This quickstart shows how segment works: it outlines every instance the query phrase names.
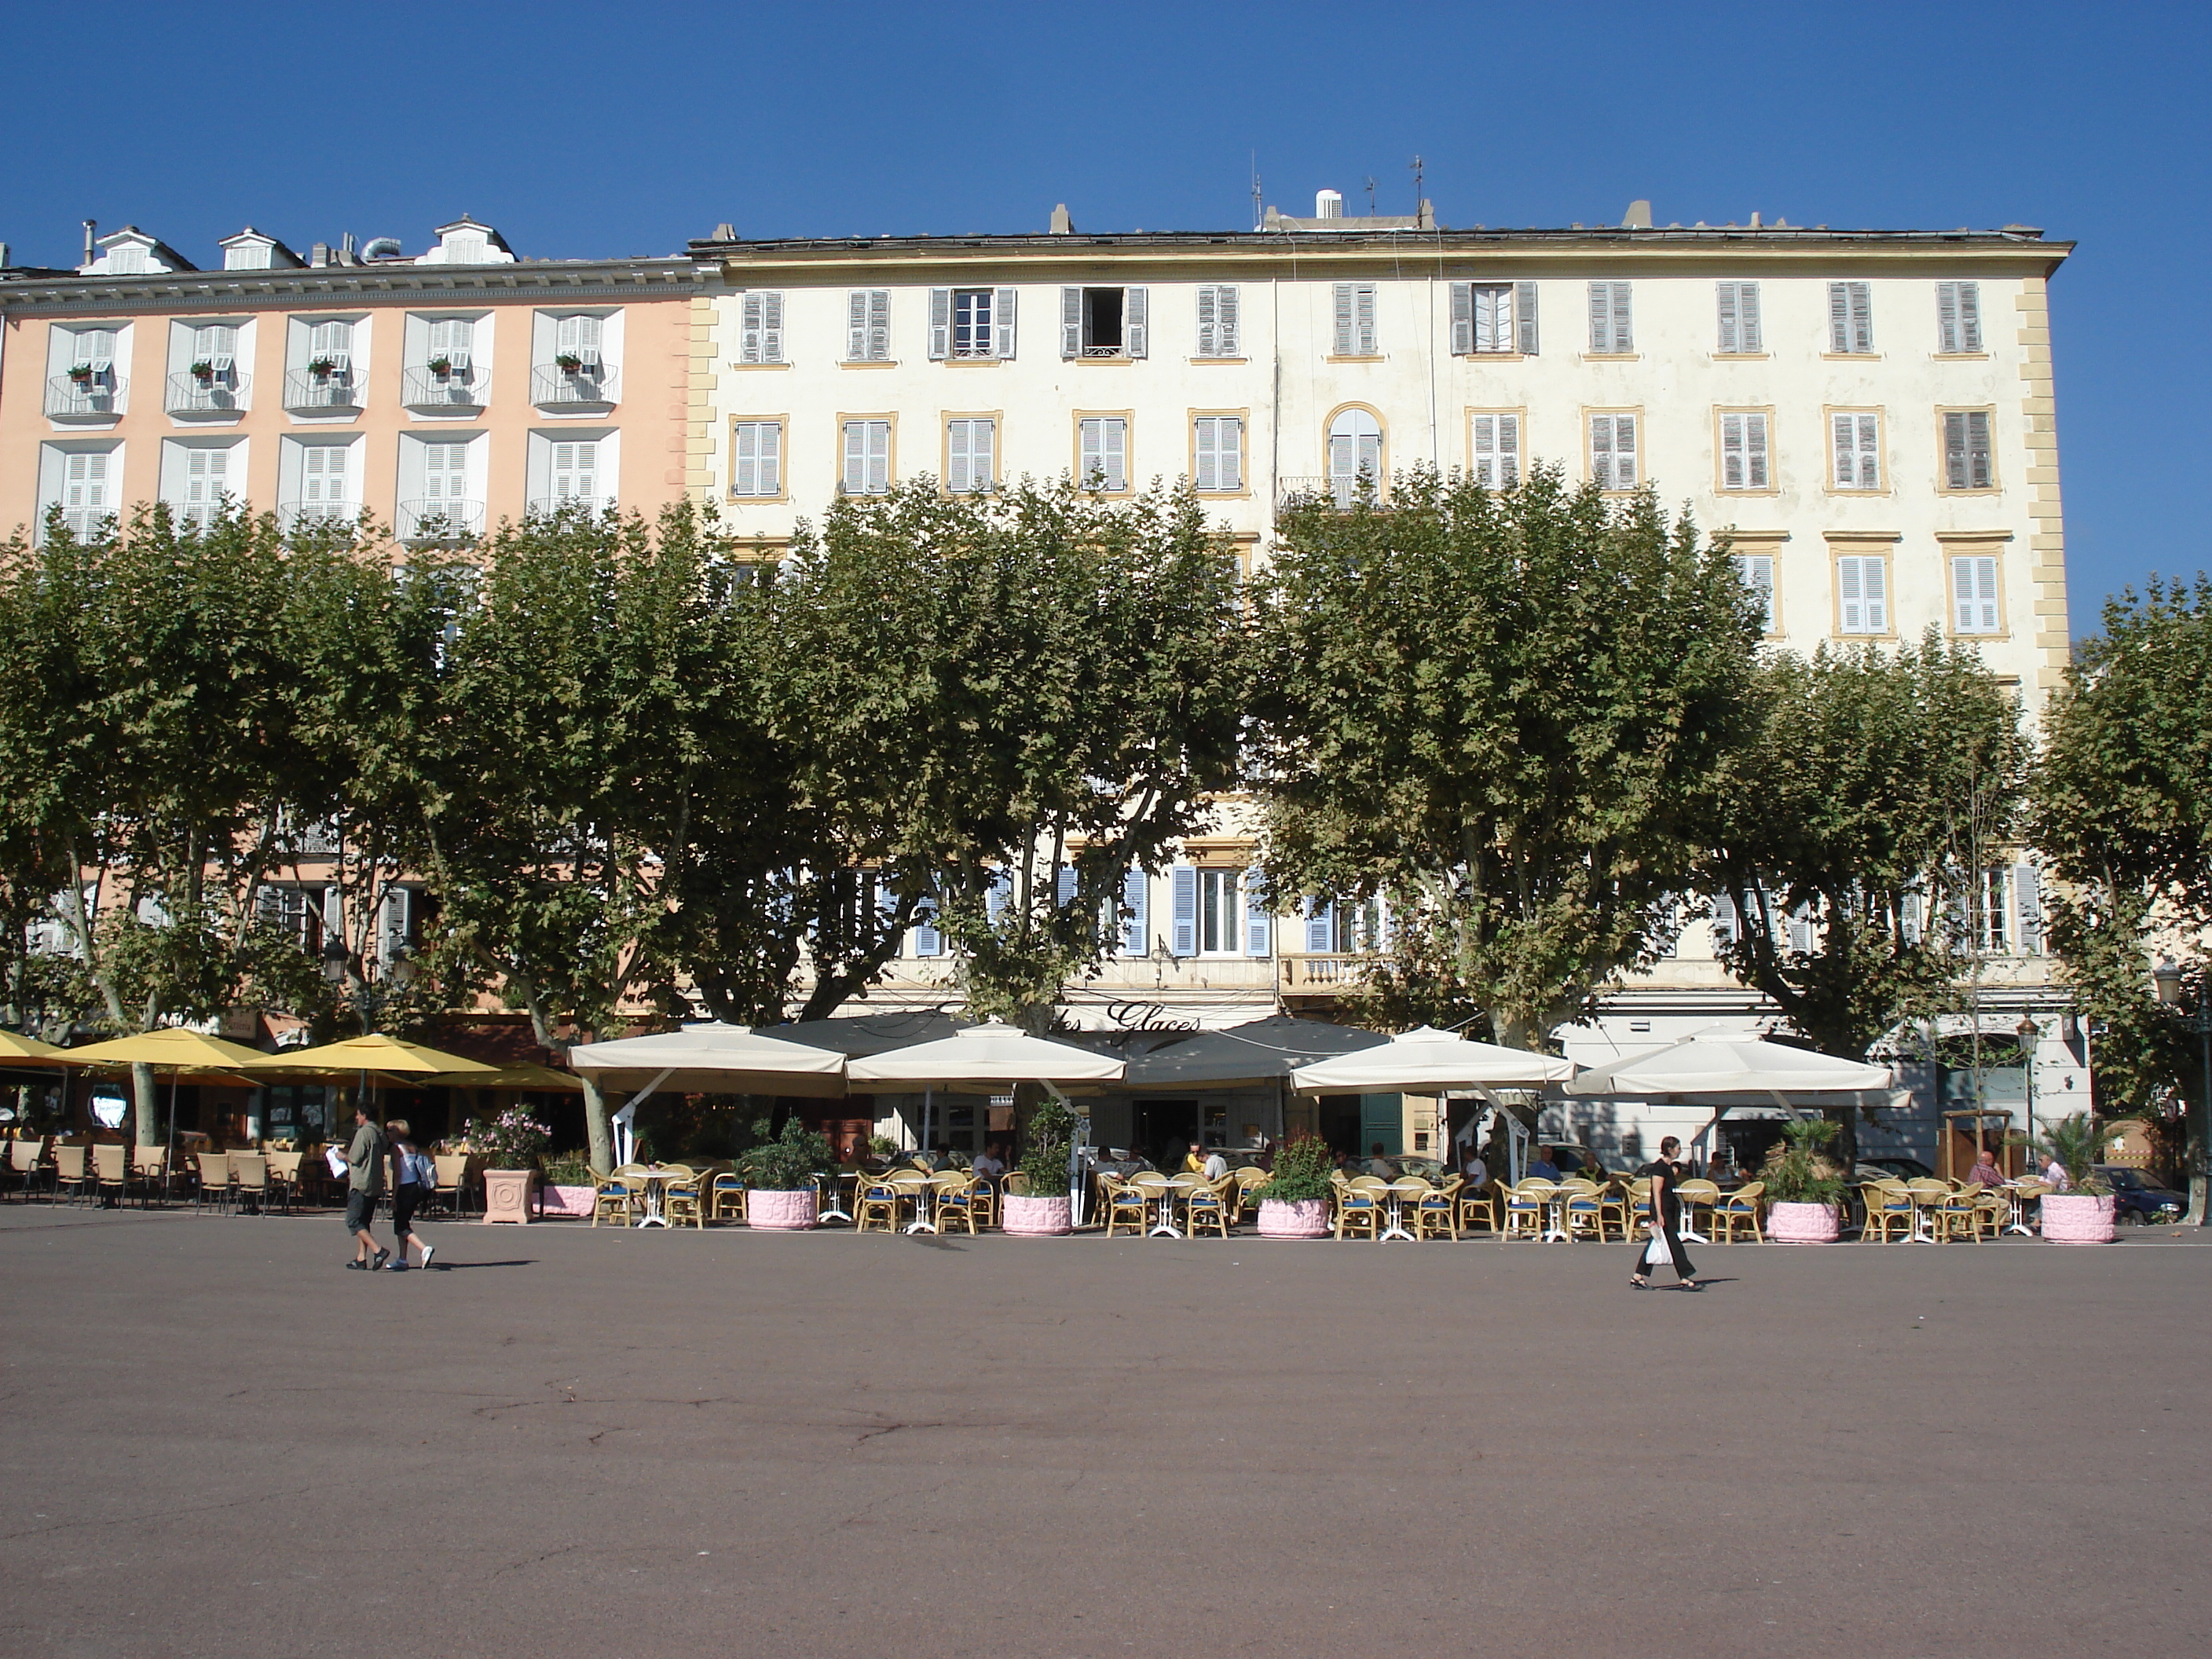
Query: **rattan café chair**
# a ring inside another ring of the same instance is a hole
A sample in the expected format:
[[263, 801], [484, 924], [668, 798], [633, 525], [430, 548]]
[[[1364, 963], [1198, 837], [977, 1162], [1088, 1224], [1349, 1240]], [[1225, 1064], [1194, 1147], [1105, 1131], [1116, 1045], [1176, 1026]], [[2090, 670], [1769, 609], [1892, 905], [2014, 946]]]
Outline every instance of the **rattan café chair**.
[[1132, 1237], [1144, 1237], [1149, 1230], [1152, 1200], [1145, 1190], [1130, 1182], [1115, 1181], [1108, 1185], [1105, 1233], [1108, 1237], [1115, 1237], [1118, 1230], [1126, 1226]]

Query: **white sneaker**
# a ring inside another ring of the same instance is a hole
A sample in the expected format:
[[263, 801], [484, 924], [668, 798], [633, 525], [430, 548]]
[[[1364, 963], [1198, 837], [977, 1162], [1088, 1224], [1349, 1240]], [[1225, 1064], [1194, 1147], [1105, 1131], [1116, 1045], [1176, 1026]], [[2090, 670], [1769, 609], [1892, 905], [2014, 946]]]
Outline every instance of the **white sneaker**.
[[426, 1270], [430, 1267], [434, 1253], [434, 1247], [424, 1245], [420, 1267]]

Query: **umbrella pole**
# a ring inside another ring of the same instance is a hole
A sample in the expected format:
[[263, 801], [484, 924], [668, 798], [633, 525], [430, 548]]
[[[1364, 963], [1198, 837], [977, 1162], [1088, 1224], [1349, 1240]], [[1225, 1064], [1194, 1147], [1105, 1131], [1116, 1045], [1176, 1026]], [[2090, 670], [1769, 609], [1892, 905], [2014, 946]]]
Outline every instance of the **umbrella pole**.
[[925, 1085], [925, 1104], [922, 1117], [921, 1146], [918, 1150], [926, 1155], [930, 1150], [932, 1121], [933, 1101], [933, 1085]]
[[176, 1125], [175, 1121], [177, 1102], [178, 1073], [173, 1070], [167, 1125], [167, 1135], [163, 1167], [164, 1197], [166, 1200], [173, 1172]]

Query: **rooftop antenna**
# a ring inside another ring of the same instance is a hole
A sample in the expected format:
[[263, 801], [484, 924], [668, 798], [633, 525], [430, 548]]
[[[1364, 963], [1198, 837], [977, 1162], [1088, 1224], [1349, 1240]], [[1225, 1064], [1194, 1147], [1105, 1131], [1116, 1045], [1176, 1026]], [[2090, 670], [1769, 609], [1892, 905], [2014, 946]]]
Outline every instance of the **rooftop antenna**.
[[1376, 187], [1376, 181], [1371, 175], [1364, 179], [1364, 189], [1369, 203], [1369, 217], [1376, 217], [1376, 209], [1375, 198]]
[[1409, 165], [1413, 176], [1416, 198], [1416, 214], [1419, 212], [1421, 202], [1424, 198], [1423, 187], [1425, 163], [1423, 157], [1417, 154]]
[[1264, 214], [1262, 185], [1256, 162], [1256, 149], [1251, 154], [1251, 190], [1254, 229], [1257, 231], [1264, 228]]

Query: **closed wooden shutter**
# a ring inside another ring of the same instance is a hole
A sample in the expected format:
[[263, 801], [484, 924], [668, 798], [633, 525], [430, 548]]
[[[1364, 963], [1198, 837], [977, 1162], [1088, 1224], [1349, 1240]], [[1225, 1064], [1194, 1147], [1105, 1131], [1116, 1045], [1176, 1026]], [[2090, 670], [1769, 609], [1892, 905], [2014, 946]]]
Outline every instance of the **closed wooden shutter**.
[[1198, 952], [1198, 871], [1192, 866], [1179, 864], [1171, 868], [1171, 908], [1170, 947], [1172, 955], [1179, 958], [1195, 957]]
[[1195, 290], [1197, 334], [1196, 356], [1205, 358], [1230, 355], [1221, 350], [1219, 343], [1218, 296], [1221, 290], [1214, 285], [1199, 285]]
[[1839, 604], [1839, 629], [1846, 635], [1872, 635], [1887, 632], [1887, 561], [1882, 556], [1844, 556], [1836, 561]]
[[1511, 489], [1518, 483], [1520, 434], [1518, 416], [1511, 413], [1477, 414], [1472, 417], [1470, 435], [1471, 466], [1474, 481], [1486, 489], [1498, 490]]
[[1073, 359], [1081, 356], [1083, 349], [1082, 327], [1083, 291], [1079, 287], [1067, 286], [1060, 289], [1060, 317], [1061, 331], [1060, 354], [1063, 359]]
[[194, 447], [185, 452], [185, 471], [182, 519], [204, 529], [212, 521], [228, 483], [229, 447]]
[[1865, 282], [1837, 282], [1829, 283], [1829, 296], [1832, 351], [1840, 354], [1869, 354], [1873, 351], [1870, 284]]
[[757, 364], [774, 361], [767, 353], [767, 301], [770, 296], [764, 292], [749, 291], [741, 296], [740, 346], [739, 362], [748, 364]]
[[1148, 908], [1149, 879], [1146, 872], [1140, 867], [1130, 870], [1122, 881], [1119, 921], [1121, 954], [1130, 957], [1143, 957], [1149, 953]]
[[1451, 352], [1455, 355], [1469, 355], [1476, 350], [1475, 334], [1474, 285], [1468, 283], [1452, 283], [1450, 286], [1451, 331]]
[[1309, 899], [1304, 908], [1304, 945], [1306, 953], [1311, 955], [1332, 954], [1336, 948], [1334, 906], [1329, 902]]
[[309, 362], [329, 360], [341, 374], [349, 368], [353, 324], [346, 321], [327, 321], [313, 325], [310, 331]]
[[1992, 635], [2000, 631], [1997, 558], [1992, 555], [1954, 556], [1951, 561], [1954, 610], [1954, 630], [1960, 634]]
[[1339, 356], [1373, 356], [1377, 354], [1376, 289], [1372, 283], [1337, 283], [1334, 289], [1334, 308], [1335, 354]]
[[552, 445], [551, 493], [556, 502], [592, 504], [597, 501], [596, 477], [599, 447], [597, 440], [562, 441]]
[[1774, 560], [1771, 555], [1733, 555], [1739, 579], [1758, 600], [1761, 608], [1761, 632], [1770, 636], [1776, 632], [1774, 599]]
[[1125, 355], [1133, 360], [1148, 356], [1148, 290], [1143, 287], [1131, 287], [1123, 291], [1123, 348]]
[[465, 441], [428, 441], [422, 445], [424, 478], [423, 498], [430, 503], [443, 503], [458, 501], [466, 496], [467, 445]]
[[1723, 488], [1727, 490], [1762, 490], [1769, 488], [1767, 416], [1763, 412], [1725, 412], [1721, 418]]
[[234, 368], [239, 330], [234, 325], [208, 325], [196, 328], [194, 337], [194, 362], [209, 362], [217, 377], [227, 374]]
[[1834, 487], [1840, 489], [1880, 489], [1882, 473], [1880, 462], [1880, 418], [1876, 413], [1836, 413], [1832, 418]]
[[1976, 353], [1982, 350], [1978, 282], [1938, 283], [1937, 286], [1940, 353]]
[[781, 423], [778, 422], [744, 422], [734, 425], [732, 493], [742, 496], [775, 496], [781, 493], [780, 458]]
[[943, 954], [943, 935], [938, 925], [939, 908], [935, 899], [926, 897], [917, 902], [911, 933], [913, 955], [921, 958], [934, 958]]
[[959, 419], [947, 423], [947, 490], [955, 493], [988, 490], [994, 483], [994, 422], [988, 419]]
[[1601, 414], [1590, 416], [1590, 444], [1592, 477], [1605, 489], [1625, 490], [1635, 489], [1638, 480], [1637, 418], [1633, 414]]
[[991, 355], [1001, 360], [1011, 360], [1016, 357], [1016, 319], [1017, 290], [1010, 286], [999, 288], [993, 291], [993, 343]]
[[602, 319], [595, 315], [573, 314], [560, 319], [557, 325], [556, 356], [572, 356], [579, 359], [586, 370], [594, 370], [599, 367], [602, 329]]
[[1516, 347], [1519, 353], [1529, 356], [1537, 355], [1539, 348], [1538, 323], [1538, 284], [1533, 281], [1523, 281], [1514, 284], [1514, 311]]
[[951, 354], [952, 292], [948, 287], [930, 289], [929, 357], [935, 362], [947, 359]]
[[866, 290], [855, 290], [848, 292], [848, 338], [847, 357], [848, 361], [866, 361], [868, 357], [870, 292]]
[[1267, 957], [1272, 954], [1272, 912], [1263, 895], [1263, 879], [1261, 871], [1252, 869], [1246, 871], [1243, 880], [1245, 919], [1245, 954], [1254, 957]]
[[1754, 282], [1723, 282], [1717, 284], [1718, 312], [1718, 352], [1751, 354], [1763, 350], [1760, 316], [1759, 284]]
[[347, 483], [349, 444], [311, 444], [303, 447], [301, 453], [301, 499], [307, 503], [324, 506], [342, 504], [349, 499]]
[[1236, 491], [1242, 489], [1242, 419], [1235, 416], [1197, 416], [1194, 429], [1194, 487], [1201, 492]]
[[1944, 416], [1945, 459], [1948, 487], [1954, 490], [1990, 489], [1993, 483], [1993, 461], [1990, 440], [1990, 416], [1987, 411], [1948, 411]]
[[2010, 866], [2014, 950], [2021, 955], [2040, 954], [2043, 943], [2043, 920], [2040, 899], [2039, 872], [2034, 865], [2023, 861]]
[[72, 452], [66, 457], [63, 506], [70, 512], [99, 513], [107, 508], [108, 455], [104, 452]]
[[1354, 338], [1354, 316], [1353, 284], [1338, 283], [1333, 289], [1334, 354], [1340, 356], [1352, 355]]
[[1121, 417], [1086, 417], [1080, 422], [1080, 457], [1083, 487], [1118, 493], [1127, 489], [1127, 419]]
[[1733, 896], [1724, 892], [1711, 896], [1711, 932], [1716, 948], [1735, 944], [1740, 935], [1739, 911]]
[[1590, 334], [1590, 352], [1600, 355], [1623, 355], [1633, 352], [1632, 307], [1632, 284], [1625, 281], [1592, 282], [1589, 286]]
[[884, 494], [889, 488], [890, 422], [886, 421], [856, 420], [844, 423], [844, 462], [842, 487], [849, 494]]

